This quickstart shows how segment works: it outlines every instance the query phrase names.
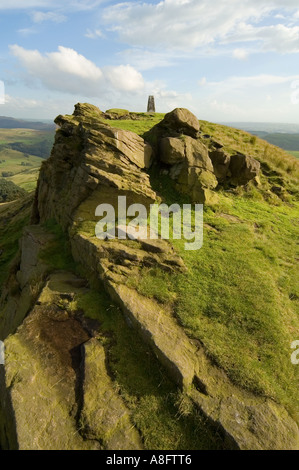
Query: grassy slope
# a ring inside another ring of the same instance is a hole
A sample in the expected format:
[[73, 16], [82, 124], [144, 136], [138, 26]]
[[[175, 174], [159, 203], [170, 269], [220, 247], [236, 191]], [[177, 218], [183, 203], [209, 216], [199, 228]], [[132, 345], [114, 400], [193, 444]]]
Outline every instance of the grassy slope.
[[11, 148], [25, 152], [30, 153], [41, 158], [47, 158], [50, 152], [54, 137], [54, 131], [44, 131], [32, 129], [4, 129], [0, 128], [0, 147], [7, 146], [11, 146]]
[[137, 133], [138, 135], [142, 135], [152, 127], [158, 123], [163, 119], [164, 115], [158, 113], [150, 115], [146, 113], [139, 113], [136, 116], [140, 119], [136, 120], [103, 120], [105, 122], [113, 127], [115, 127]]
[[[291, 364], [291, 342], [298, 339], [299, 324], [298, 251], [297, 243], [299, 231], [298, 221], [299, 205], [292, 196], [285, 202], [275, 196], [268, 197], [255, 187], [241, 195], [220, 191], [218, 205], [205, 210], [204, 246], [200, 251], [186, 252], [181, 241], [172, 241], [190, 270], [187, 275], [170, 276], [156, 270], [142, 269], [143, 282], [136, 281], [135, 287], [145, 295], [153, 296], [162, 302], [172, 303], [179, 321], [186, 329], [190, 336], [198, 338], [204, 344], [209, 355], [221, 366], [235, 382], [256, 393], [269, 396], [284, 404], [298, 420], [298, 390], [299, 368]], [[201, 121], [202, 130], [222, 142], [228, 150], [248, 153], [261, 161], [264, 170], [272, 184], [277, 184], [292, 192], [296, 191], [299, 177], [298, 162], [286, 152], [242, 131]], [[117, 121], [117, 126], [142, 133], [134, 121]], [[169, 185], [163, 195], [168, 203], [174, 202], [178, 199]], [[161, 176], [154, 177], [157, 187], [163, 188]], [[142, 131], [147, 127], [143, 121]], [[147, 122], [149, 129], [153, 123]], [[134, 284], [134, 279], [130, 279], [130, 284]]]
[[4, 178], [0, 178], [0, 203], [4, 203], [7, 202], [12, 201], [25, 196], [26, 192], [21, 188], [16, 185], [12, 182]]
[[43, 158], [47, 158], [49, 154], [53, 139], [53, 132], [41, 131], [30, 129], [0, 129], [0, 176], [4, 173], [13, 174], [7, 179], [29, 192], [33, 190], [36, 186], [39, 170]]

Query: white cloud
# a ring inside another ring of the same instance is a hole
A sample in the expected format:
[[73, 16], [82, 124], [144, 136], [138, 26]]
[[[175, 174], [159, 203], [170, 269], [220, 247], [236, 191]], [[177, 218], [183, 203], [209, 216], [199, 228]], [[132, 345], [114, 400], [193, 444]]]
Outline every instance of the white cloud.
[[262, 50], [267, 51], [273, 51], [281, 53], [295, 53], [299, 52], [299, 26], [286, 26], [281, 24], [259, 27], [243, 23], [240, 23], [234, 31], [226, 36], [222, 42], [226, 44], [234, 42], [250, 42], [259, 41], [262, 45]]
[[[242, 41], [254, 41], [258, 39], [264, 43], [264, 48], [268, 50], [276, 50], [280, 52], [298, 52], [298, 28], [288, 26], [290, 20], [295, 17], [291, 14], [298, 10], [298, 0], [285, 0], [283, 6], [279, 0], [245, 0], [241, 2], [234, 0], [213, 0], [163, 0], [158, 3], [146, 3], [141, 1], [121, 3], [105, 8], [102, 19], [109, 25], [111, 30], [117, 33], [122, 41], [135, 47], [162, 48], [169, 50], [186, 50], [202, 48], [219, 43], [236, 43]], [[271, 18], [278, 9], [284, 11], [286, 15], [285, 24], [265, 26], [256, 26], [266, 18], [271, 21], [276, 21]]]
[[72, 49], [59, 46], [57, 52], [51, 52], [43, 55], [37, 50], [27, 50], [22, 47], [14, 44], [10, 49], [12, 53], [19, 61], [33, 79], [37, 79], [48, 89], [89, 97], [95, 97], [100, 96], [108, 89], [135, 92], [144, 88], [144, 81], [141, 74], [129, 65], [124, 65], [113, 67], [107, 67], [102, 69], [82, 55]]
[[215, 81], [207, 81], [205, 87], [198, 87], [198, 93], [194, 100], [194, 105], [199, 110], [198, 114], [200, 118], [217, 122], [257, 121], [280, 122], [298, 122], [298, 106], [292, 106], [292, 101], [293, 91], [292, 84], [299, 82], [299, 75], [282, 75], [260, 74], [249, 76], [232, 76], [223, 80]]
[[105, 37], [101, 30], [99, 29], [93, 30], [87, 29], [85, 36], [86, 37], [92, 39], [103, 38]]
[[61, 23], [67, 20], [66, 16], [62, 15], [62, 14], [51, 11], [48, 12], [36, 11], [31, 14], [33, 22], [36, 23], [41, 23], [47, 21], [51, 21], [57, 23]]
[[248, 56], [248, 52], [246, 50], [237, 48], [233, 52], [233, 57], [239, 60], [245, 60]]
[[119, 89], [125, 91], [130, 91], [139, 90], [144, 88], [144, 81], [142, 75], [132, 67], [129, 65], [121, 65], [116, 67], [107, 67], [105, 70], [105, 75], [108, 79], [114, 88]]
[[33, 99], [29, 99], [17, 97], [13, 97], [9, 95], [5, 94], [5, 104], [13, 108], [20, 109], [25, 109], [38, 108], [40, 107], [42, 102], [38, 100]]

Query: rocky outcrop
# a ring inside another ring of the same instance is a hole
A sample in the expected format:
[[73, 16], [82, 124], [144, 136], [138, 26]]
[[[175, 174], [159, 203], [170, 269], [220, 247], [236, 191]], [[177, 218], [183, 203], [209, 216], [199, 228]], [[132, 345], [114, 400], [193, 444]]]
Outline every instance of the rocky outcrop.
[[115, 199], [115, 194], [127, 196], [129, 200], [146, 204], [156, 201], [156, 194], [151, 188], [148, 175], [140, 170], [149, 166], [152, 158], [151, 147], [134, 133], [112, 128], [102, 121], [102, 114], [98, 108], [87, 105], [77, 105], [73, 116], [59, 116], [55, 121], [60, 127], [56, 134], [55, 144], [50, 158], [43, 164], [38, 184], [36, 202], [33, 220], [42, 222], [54, 218], [65, 228], [72, 224], [75, 210], [89, 197], [96, 193], [97, 205]]
[[225, 151], [222, 145], [212, 140], [209, 135], [208, 143], [206, 137], [201, 134], [198, 120], [189, 110], [179, 108], [166, 115], [164, 119], [146, 134], [146, 138], [151, 142], [155, 149], [159, 160], [169, 170], [164, 169], [176, 183], [176, 189], [180, 192], [190, 196], [193, 202], [208, 203], [213, 200], [213, 192], [219, 184], [229, 184], [234, 186], [245, 185], [257, 176], [260, 170], [260, 163], [251, 157], [240, 154], [232, 155]]
[[62, 226], [69, 239], [73, 256], [90, 282], [105, 289], [111, 300], [121, 308], [127, 323], [151, 349], [164, 371], [221, 435], [226, 448], [241, 449], [299, 449], [299, 428], [283, 407], [269, 398], [258, 397], [232, 383], [224, 372], [207, 357], [204, 347], [198, 342], [189, 338], [170, 307], [140, 295], [130, 284], [131, 277], [138, 280], [141, 267], [158, 268], [173, 274], [187, 269], [168, 241], [140, 239], [100, 240], [95, 237], [96, 209], [99, 204], [108, 202], [116, 208], [118, 195], [126, 195], [129, 204], [141, 202], [147, 207], [158, 199], [146, 171], [155, 155], [157, 164], [170, 175], [179, 191], [190, 196], [195, 203], [207, 200], [219, 183], [245, 184], [259, 172], [259, 166], [250, 156], [228, 154], [217, 142], [208, 144], [201, 135], [198, 120], [187, 110], [179, 109], [172, 112], [147, 135], [152, 147], [135, 134], [113, 128], [104, 123], [101, 111], [90, 105], [77, 105], [73, 116], [60, 116], [55, 120], [59, 127], [51, 156], [42, 166], [34, 205], [33, 220], [37, 225], [26, 229], [21, 245], [21, 256], [16, 275], [20, 299], [37, 274], [41, 281], [34, 305], [27, 301], [25, 309], [17, 302], [14, 309], [8, 308], [10, 297], [5, 298], [3, 313], [6, 336], [20, 326], [16, 333], [6, 339], [6, 364], [0, 374], [0, 391], [2, 422], [2, 445], [9, 448], [118, 449], [139, 449], [143, 447], [142, 439], [131, 418], [129, 407], [117, 389], [108, 367], [107, 349], [102, 341], [100, 324], [90, 324], [83, 310], [79, 312], [74, 306], [76, 298], [84, 295], [88, 289], [85, 282], [68, 272], [52, 272], [40, 262], [40, 254], [51, 240], [41, 225], [53, 218]]

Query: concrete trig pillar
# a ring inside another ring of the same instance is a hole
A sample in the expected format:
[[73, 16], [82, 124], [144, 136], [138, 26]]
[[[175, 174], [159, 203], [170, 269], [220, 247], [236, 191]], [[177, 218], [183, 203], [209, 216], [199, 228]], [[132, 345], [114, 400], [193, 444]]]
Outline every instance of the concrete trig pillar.
[[155, 109], [155, 101], [154, 96], [149, 96], [148, 100], [148, 104], [147, 111], [149, 113], [153, 113], [151, 112], [155, 113], [156, 112]]

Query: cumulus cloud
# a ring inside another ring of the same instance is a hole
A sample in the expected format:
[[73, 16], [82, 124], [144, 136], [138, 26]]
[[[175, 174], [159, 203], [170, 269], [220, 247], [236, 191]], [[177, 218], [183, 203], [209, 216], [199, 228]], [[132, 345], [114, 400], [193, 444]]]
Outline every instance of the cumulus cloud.
[[113, 87], [125, 91], [132, 91], [142, 89], [144, 86], [144, 81], [142, 76], [139, 72], [129, 65], [121, 65], [116, 67], [109, 67], [105, 68], [105, 74], [108, 80], [109, 80]]
[[28, 50], [18, 45], [14, 45], [9, 47], [12, 53], [19, 61], [33, 79], [38, 79], [47, 89], [76, 94], [80, 94], [87, 97], [95, 97], [100, 96], [108, 88], [125, 91], [132, 92], [138, 91], [144, 87], [144, 81], [141, 74], [129, 65], [123, 65], [112, 67], [101, 68], [75, 50], [61, 46], [59, 46], [57, 52], [51, 52], [43, 55], [37, 50]]
[[[208, 0], [163, 0], [158, 3], [132, 2], [120, 3], [106, 8], [103, 14], [103, 19], [109, 26], [111, 30], [117, 33], [122, 41], [133, 46], [141, 46], [151, 48], [163, 46], [169, 50], [187, 50], [206, 47], [219, 43], [234, 43], [242, 41], [254, 41], [258, 39], [264, 43], [265, 49], [281, 52], [298, 52], [298, 28], [289, 26], [290, 21], [298, 10], [297, 0], [287, 0], [282, 4], [277, 0], [245, 0], [241, 2], [234, 0], [216, 0], [212, 2]], [[285, 24], [265, 26], [257, 26], [266, 18], [271, 20], [277, 10], [284, 10], [285, 16]]]

